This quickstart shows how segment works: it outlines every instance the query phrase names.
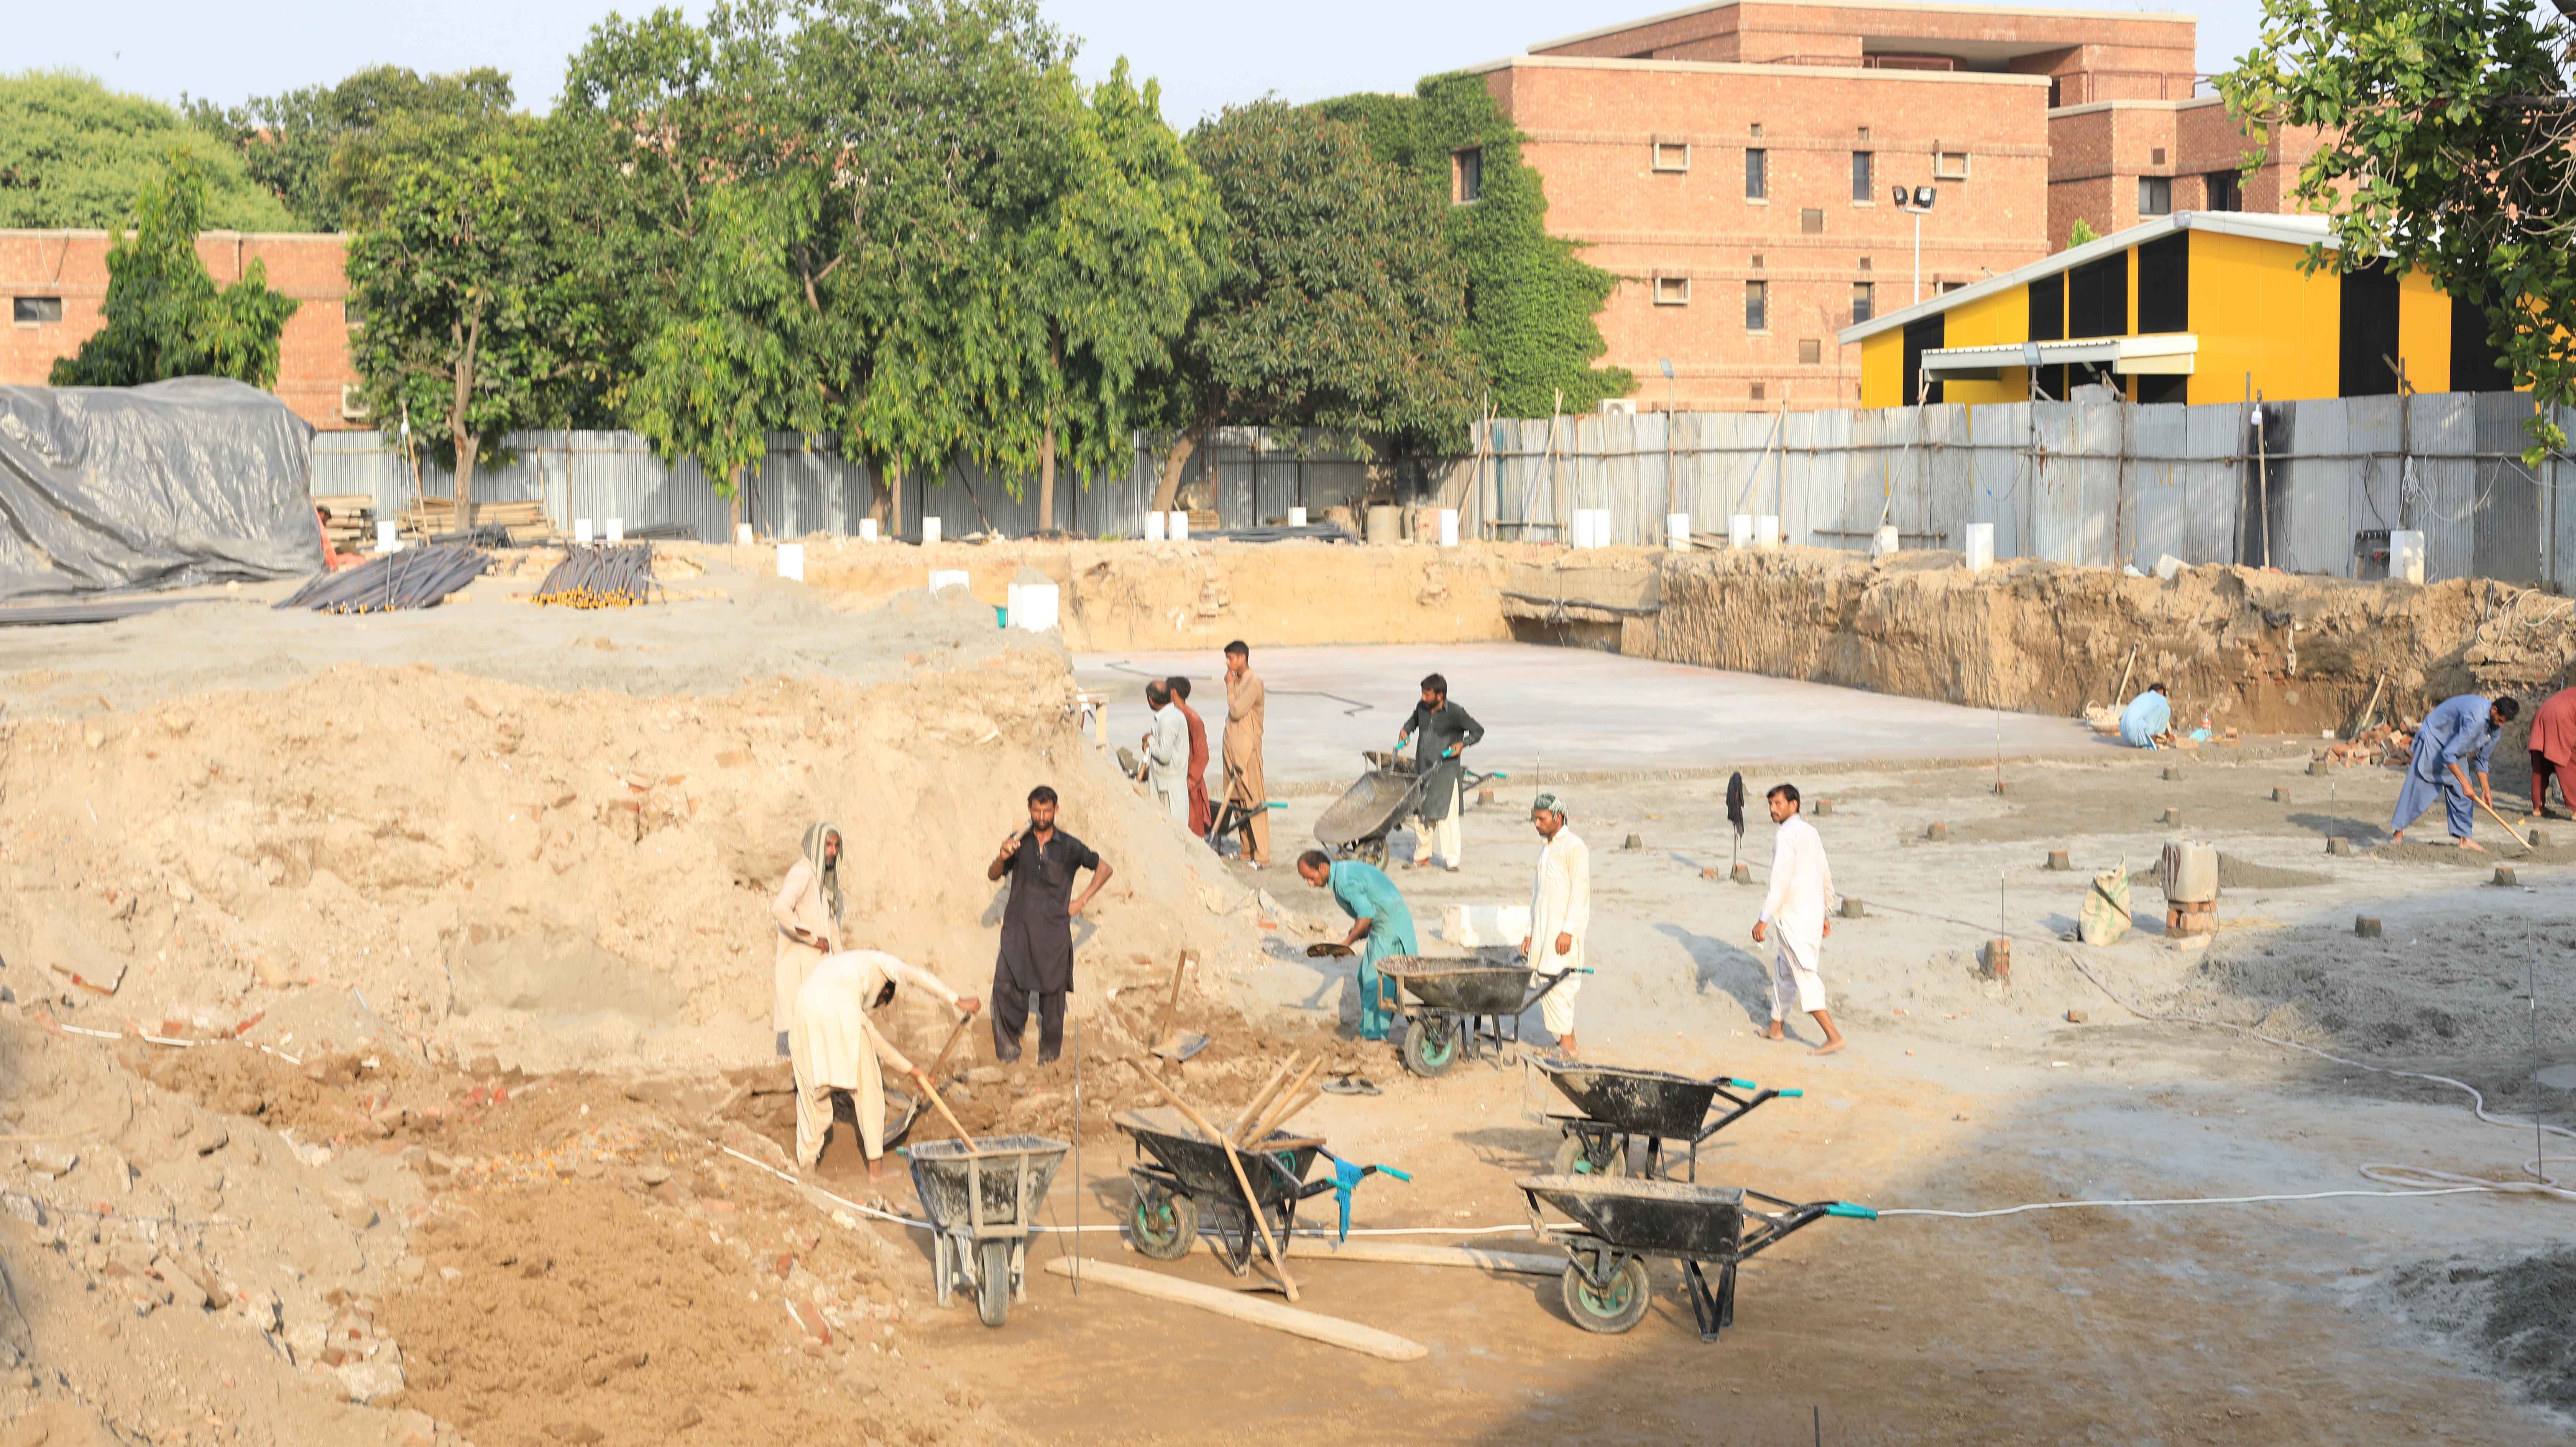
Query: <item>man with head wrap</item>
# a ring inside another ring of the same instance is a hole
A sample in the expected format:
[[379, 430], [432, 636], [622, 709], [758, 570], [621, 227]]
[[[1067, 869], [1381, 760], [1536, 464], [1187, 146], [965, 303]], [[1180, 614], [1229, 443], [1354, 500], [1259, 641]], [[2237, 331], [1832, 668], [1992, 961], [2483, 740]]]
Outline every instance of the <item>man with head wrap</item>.
[[[1555, 793], [1540, 793], [1532, 804], [1532, 823], [1546, 843], [1538, 859], [1530, 908], [1530, 933], [1521, 943], [1522, 954], [1535, 969], [1551, 975], [1583, 970], [1589, 923], [1589, 862], [1587, 845], [1568, 827], [1565, 801]], [[1583, 980], [1578, 975], [1558, 981], [1541, 1002], [1544, 1025], [1557, 1040], [1557, 1052], [1566, 1059], [1576, 1059], [1575, 1000]]]
[[773, 1023], [778, 1055], [789, 1055], [797, 992], [813, 966], [826, 955], [842, 948], [843, 893], [837, 871], [843, 848], [841, 832], [827, 823], [816, 822], [805, 833], [798, 861], [790, 867], [770, 907], [777, 931], [774, 952]]
[[799, 1168], [811, 1168], [819, 1158], [832, 1123], [832, 1096], [844, 1090], [851, 1095], [870, 1180], [878, 1179], [884, 1148], [883, 1070], [888, 1067], [910, 1077], [917, 1098], [927, 1093], [926, 1076], [890, 1042], [871, 1016], [892, 1003], [899, 985], [908, 985], [937, 996], [968, 1017], [980, 1010], [980, 1000], [962, 997], [933, 974], [876, 950], [830, 954], [817, 963], [797, 991], [790, 1053], [796, 1085], [796, 1157]]

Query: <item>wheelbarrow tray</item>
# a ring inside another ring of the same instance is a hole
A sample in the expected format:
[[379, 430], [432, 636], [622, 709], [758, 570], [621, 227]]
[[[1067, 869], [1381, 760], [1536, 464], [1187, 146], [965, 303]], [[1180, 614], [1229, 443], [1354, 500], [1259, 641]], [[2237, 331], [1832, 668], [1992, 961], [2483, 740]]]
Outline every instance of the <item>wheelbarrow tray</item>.
[[1046, 1197], [1053, 1177], [1071, 1148], [1067, 1142], [1026, 1134], [977, 1138], [971, 1147], [957, 1140], [928, 1141], [908, 1147], [906, 1153], [917, 1194], [934, 1229], [947, 1234], [977, 1237], [1025, 1234]]
[[1590, 1119], [1618, 1131], [1634, 1135], [1692, 1140], [1699, 1138], [1721, 1081], [1697, 1079], [1667, 1072], [1581, 1063], [1539, 1061], [1539, 1066], [1558, 1090]]
[[1601, 1242], [1624, 1251], [1723, 1263], [1734, 1261], [1742, 1255], [1745, 1213], [1743, 1188], [1698, 1185], [1657, 1179], [1553, 1175], [1523, 1179], [1517, 1183], [1528, 1196], [1559, 1211]]
[[1402, 990], [1432, 1009], [1470, 1016], [1518, 1016], [1527, 1007], [1530, 983], [1537, 972], [1527, 964], [1499, 965], [1482, 961], [1437, 960], [1418, 956], [1391, 956], [1379, 965], [1381, 973], [1397, 980]]
[[[1122, 1112], [1113, 1119], [1175, 1181], [1184, 1193], [1223, 1202], [1239, 1202], [1242, 1194], [1222, 1143], [1210, 1140], [1175, 1111], [1161, 1109]], [[1320, 1146], [1276, 1130], [1266, 1140], [1297, 1142], [1277, 1151], [1250, 1147], [1237, 1151], [1257, 1204], [1270, 1208], [1301, 1197]]]
[[1379, 767], [1368, 770], [1319, 817], [1313, 834], [1328, 849], [1343, 848], [1387, 833], [1397, 821], [1416, 808], [1427, 778], [1406, 768]]

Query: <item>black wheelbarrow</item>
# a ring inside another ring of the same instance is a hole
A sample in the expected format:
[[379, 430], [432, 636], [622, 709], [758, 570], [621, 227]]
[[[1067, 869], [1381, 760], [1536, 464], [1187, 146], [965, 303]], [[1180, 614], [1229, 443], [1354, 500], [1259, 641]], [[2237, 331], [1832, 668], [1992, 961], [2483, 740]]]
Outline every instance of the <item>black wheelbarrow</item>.
[[1003, 1326], [1011, 1300], [1025, 1300], [1026, 1245], [1037, 1213], [1070, 1144], [1033, 1135], [1009, 1135], [963, 1142], [952, 1139], [926, 1142], [904, 1148], [915, 1189], [933, 1229], [935, 1299], [942, 1308], [951, 1304], [954, 1285], [963, 1284], [973, 1290], [980, 1318], [990, 1328]]
[[1520, 1017], [1577, 970], [1544, 973], [1529, 965], [1516, 949], [1485, 950], [1470, 959], [1391, 955], [1379, 965], [1380, 972], [1399, 986], [1397, 1010], [1406, 1021], [1398, 1051], [1405, 1066], [1418, 1076], [1431, 1077], [1447, 1072], [1462, 1056], [1498, 1055], [1504, 1046], [1519, 1044]]
[[1170, 1261], [1185, 1258], [1204, 1230], [1215, 1241], [1221, 1257], [1236, 1276], [1247, 1275], [1261, 1233], [1250, 1212], [1257, 1209], [1268, 1222], [1273, 1239], [1288, 1241], [1299, 1202], [1336, 1189], [1332, 1175], [1309, 1182], [1306, 1176], [1322, 1152], [1321, 1141], [1274, 1131], [1262, 1145], [1237, 1151], [1253, 1199], [1247, 1203], [1222, 1143], [1211, 1140], [1173, 1109], [1157, 1108], [1118, 1113], [1113, 1123], [1131, 1136], [1139, 1161], [1128, 1170], [1136, 1192], [1127, 1224], [1138, 1250], [1151, 1259]]
[[[1643, 1174], [1650, 1177], [1665, 1175], [1661, 1144], [1668, 1139], [1687, 1144], [1687, 1178], [1695, 1182], [1697, 1146], [1772, 1098], [1802, 1096], [1799, 1089], [1761, 1089], [1754, 1082], [1719, 1076], [1703, 1080], [1672, 1073], [1575, 1062], [1541, 1061], [1537, 1065], [1582, 1114], [1549, 1113], [1547, 1119], [1559, 1125], [1563, 1138], [1553, 1160], [1556, 1175], [1628, 1175], [1632, 1141], [1643, 1141]], [[1713, 1108], [1721, 1098], [1728, 1104], [1722, 1110]]]
[[[1841, 1202], [1797, 1203], [1749, 1189], [1632, 1178], [1550, 1175], [1520, 1180], [1534, 1231], [1550, 1234], [1539, 1213], [1543, 1202], [1577, 1223], [1553, 1232], [1567, 1247], [1570, 1262], [1562, 1278], [1562, 1297], [1573, 1323], [1590, 1332], [1614, 1334], [1631, 1330], [1645, 1314], [1652, 1294], [1646, 1259], [1667, 1256], [1679, 1260], [1701, 1340], [1713, 1343], [1732, 1322], [1739, 1263], [1826, 1215], [1875, 1220], [1874, 1210]], [[1702, 1268], [1716, 1267], [1718, 1281], [1712, 1289]], [[1747, 1204], [1748, 1198], [1780, 1209], [1767, 1211]]]
[[[1331, 856], [1383, 866], [1387, 858], [1387, 837], [1400, 821], [1418, 812], [1433, 771], [1400, 754], [1370, 751], [1362, 755], [1369, 768], [1318, 818], [1314, 836]], [[1461, 763], [1461, 790], [1472, 790], [1489, 781], [1509, 777], [1501, 772], [1481, 774], [1466, 770]]]

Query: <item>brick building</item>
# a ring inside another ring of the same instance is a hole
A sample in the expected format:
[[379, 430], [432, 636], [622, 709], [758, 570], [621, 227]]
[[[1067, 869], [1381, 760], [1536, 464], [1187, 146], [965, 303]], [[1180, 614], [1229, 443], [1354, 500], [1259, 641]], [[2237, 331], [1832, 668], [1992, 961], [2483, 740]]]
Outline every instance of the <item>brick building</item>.
[[[2023, 267], [2063, 247], [2077, 218], [2106, 233], [2179, 208], [2277, 208], [2286, 182], [2277, 163], [2231, 195], [2223, 177], [2252, 146], [2215, 98], [2196, 96], [2195, 21], [2184, 15], [1888, 3], [1884, 0], [1723, 0], [1535, 46], [1529, 54], [1473, 68], [1527, 139], [1521, 154], [1546, 182], [1549, 227], [1622, 281], [1598, 318], [1611, 362], [1637, 374], [1637, 407], [1753, 410], [1850, 405], [1860, 397], [1860, 359], [1835, 333], [1871, 316]], [[1929, 211], [1895, 204], [1895, 188], [1934, 188]], [[1476, 158], [1460, 158], [1459, 201], [1468, 205]]]
[[[368, 426], [356, 413], [356, 375], [350, 358], [344, 270], [345, 237], [334, 234], [260, 234], [208, 231], [196, 239], [199, 253], [219, 286], [236, 282], [254, 259], [264, 264], [269, 286], [302, 303], [284, 328], [277, 393], [301, 416], [323, 430]], [[71, 355], [99, 328], [108, 279], [106, 260], [113, 237], [100, 230], [0, 230], [0, 294], [8, 298], [11, 325], [0, 339], [0, 385], [44, 385], [54, 360]]]

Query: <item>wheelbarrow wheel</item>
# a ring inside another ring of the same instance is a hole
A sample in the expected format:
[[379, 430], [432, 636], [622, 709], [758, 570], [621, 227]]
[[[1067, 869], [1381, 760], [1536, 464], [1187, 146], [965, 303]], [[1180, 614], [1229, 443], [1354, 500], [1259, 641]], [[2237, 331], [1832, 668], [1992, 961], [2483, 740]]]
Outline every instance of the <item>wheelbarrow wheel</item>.
[[1628, 1152], [1624, 1141], [1615, 1142], [1606, 1161], [1596, 1164], [1590, 1160], [1585, 1143], [1580, 1136], [1568, 1134], [1562, 1141], [1556, 1153], [1553, 1164], [1554, 1173], [1560, 1175], [1594, 1175], [1606, 1177], [1626, 1177], [1629, 1173]]
[[1382, 868], [1387, 858], [1387, 843], [1383, 836], [1362, 841], [1353, 848], [1353, 855], [1361, 862]]
[[1154, 1260], [1175, 1261], [1188, 1256], [1199, 1234], [1197, 1207], [1193, 1199], [1158, 1190], [1138, 1189], [1131, 1214], [1130, 1229], [1139, 1252]]
[[1571, 1264], [1561, 1277], [1563, 1300], [1572, 1322], [1586, 1331], [1603, 1334], [1619, 1334], [1631, 1330], [1642, 1319], [1650, 1303], [1650, 1282], [1643, 1258], [1630, 1257], [1611, 1278], [1607, 1289], [1597, 1289]]
[[977, 1243], [979, 1278], [977, 1289], [977, 1306], [980, 1319], [987, 1327], [998, 1328], [1005, 1324], [1011, 1297], [1011, 1241], [1003, 1238], [992, 1238]]
[[1405, 1031], [1400, 1048], [1401, 1060], [1410, 1071], [1422, 1077], [1435, 1077], [1444, 1073], [1456, 1062], [1459, 1054], [1459, 1030], [1449, 1020], [1415, 1020]]

